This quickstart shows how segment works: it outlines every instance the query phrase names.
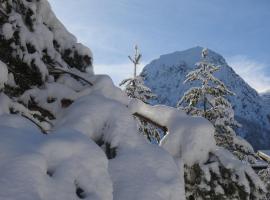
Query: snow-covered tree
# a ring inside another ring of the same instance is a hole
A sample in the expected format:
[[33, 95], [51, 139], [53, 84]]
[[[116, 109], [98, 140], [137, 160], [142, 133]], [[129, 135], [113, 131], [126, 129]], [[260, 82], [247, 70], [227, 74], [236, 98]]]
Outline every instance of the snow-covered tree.
[[235, 95], [225, 85], [225, 84], [214, 76], [214, 72], [218, 71], [219, 67], [209, 62], [208, 57], [208, 50], [203, 48], [202, 53], [202, 60], [196, 64], [197, 68], [189, 73], [188, 73], [186, 81], [184, 82], [197, 81], [201, 83], [201, 87], [194, 87], [187, 91], [178, 103], [177, 107], [185, 110], [189, 114], [195, 116], [201, 116], [207, 119], [214, 125], [216, 132], [215, 136], [217, 144], [224, 147], [234, 153], [239, 159], [244, 160], [251, 163], [255, 162], [255, 154], [252, 147], [243, 139], [237, 137], [234, 128], [238, 128], [241, 126], [234, 118], [234, 111], [230, 103], [226, 98], [227, 95]]
[[144, 85], [144, 82], [142, 77], [137, 75], [137, 69], [140, 62], [142, 56], [139, 52], [138, 46], [136, 44], [135, 49], [135, 53], [133, 58], [130, 56], [128, 56], [128, 57], [133, 64], [134, 66], [134, 71], [133, 76], [134, 77], [125, 79], [118, 85], [123, 86], [124, 86], [124, 90], [129, 97], [132, 98], [140, 99], [142, 101], [146, 103], [151, 99], [156, 97], [156, 95], [152, 93], [151, 89]]
[[182, 183], [185, 187], [185, 195], [187, 200], [203, 199], [206, 200], [221, 200], [234, 199], [249, 200], [247, 199], [266, 200], [265, 197], [264, 185], [252, 168], [234, 157], [229, 151], [223, 148], [218, 148], [215, 143], [214, 134], [215, 130], [211, 124], [207, 120], [200, 118], [192, 117], [187, 122], [186, 116], [182, 110], [177, 110], [170, 107], [156, 105], [153, 107], [136, 100], [132, 101], [130, 106], [132, 113], [139, 114], [161, 126], [165, 126], [170, 134], [165, 135], [160, 144], [165, 150], [171, 154], [179, 167], [180, 174], [184, 177]]
[[[151, 89], [144, 85], [143, 77], [137, 75], [137, 68], [140, 63], [141, 58], [142, 56], [139, 51], [137, 44], [135, 47], [135, 53], [133, 57], [129, 56], [128, 57], [133, 64], [134, 66], [134, 70], [133, 77], [131, 78], [125, 79], [118, 85], [123, 86], [124, 86], [124, 90], [128, 97], [138, 99], [144, 102], [144, 103], [148, 103], [149, 101], [150, 100], [156, 97], [156, 95], [152, 93]], [[149, 141], [158, 142], [159, 142], [161, 138], [158, 129], [152, 124], [143, 119], [138, 118], [137, 120], [139, 125], [139, 131], [148, 138]]]
[[[60, 92], [50, 95], [47, 89], [48, 84], [53, 84], [64, 75], [68, 74], [83, 84], [88, 82], [80, 75], [87, 72], [91, 75], [92, 65], [92, 55], [89, 49], [78, 43], [73, 35], [69, 33], [51, 11], [50, 5], [46, 0], [38, 1], [10, 0], [12, 1], [1, 1], [0, 6], [0, 90], [2, 97], [5, 97], [9, 108], [8, 113], [19, 114], [25, 117], [33, 122], [45, 132], [50, 128], [51, 124], [50, 120], [56, 118], [52, 112], [57, 108], [50, 109], [44, 104], [50, 104], [71, 101], [62, 95], [64, 99], [59, 99]], [[41, 103], [38, 98], [39, 94], [35, 91], [35, 94], [29, 94], [30, 90], [39, 90], [43, 92], [47, 90], [47, 96], [48, 102]], [[22, 99], [27, 90], [30, 98]]]
[[265, 183], [267, 192], [266, 197], [267, 195], [267, 200], [269, 200], [270, 198], [270, 166], [267, 167], [269, 168], [264, 169], [259, 171], [258, 174], [262, 181]]

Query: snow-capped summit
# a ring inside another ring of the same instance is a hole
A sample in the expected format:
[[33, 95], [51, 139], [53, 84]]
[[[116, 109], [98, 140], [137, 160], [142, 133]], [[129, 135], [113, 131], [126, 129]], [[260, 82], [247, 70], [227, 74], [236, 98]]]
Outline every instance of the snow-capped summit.
[[[227, 64], [225, 59], [220, 55], [209, 49], [209, 61], [221, 67], [215, 76], [224, 82], [228, 87], [232, 91], [237, 95], [228, 97], [233, 106], [237, 120], [242, 124], [242, 128], [238, 129], [237, 133], [247, 139], [255, 148], [259, 148], [261, 149], [270, 147], [270, 119], [269, 121], [270, 114], [265, 107], [266, 107], [265, 102], [257, 92], [251, 87]], [[152, 104], [163, 104], [175, 107], [177, 102], [189, 88], [196, 85], [198, 83], [183, 83], [186, 78], [187, 73], [194, 69], [196, 64], [201, 58], [202, 47], [195, 47], [184, 51], [178, 51], [173, 53], [160, 56], [160, 58], [153, 60], [150, 64], [146, 65], [141, 74], [145, 79], [145, 84], [153, 90], [153, 91], [158, 97]]]

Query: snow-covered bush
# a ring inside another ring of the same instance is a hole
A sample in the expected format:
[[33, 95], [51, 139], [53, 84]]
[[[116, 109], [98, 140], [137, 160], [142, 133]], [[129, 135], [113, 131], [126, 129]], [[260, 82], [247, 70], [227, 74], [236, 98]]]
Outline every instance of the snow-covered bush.
[[270, 166], [267, 167], [269, 168], [264, 169], [259, 171], [258, 174], [262, 181], [265, 183], [267, 192], [266, 198], [267, 200], [270, 199]]

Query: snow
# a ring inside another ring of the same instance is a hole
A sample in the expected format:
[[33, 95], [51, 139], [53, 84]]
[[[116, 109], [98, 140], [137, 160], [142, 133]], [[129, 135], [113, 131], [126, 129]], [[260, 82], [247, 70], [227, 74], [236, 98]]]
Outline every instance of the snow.
[[6, 23], [2, 26], [2, 30], [3, 34], [4, 35], [6, 40], [8, 40], [12, 38], [14, 33], [14, 31], [12, 25], [10, 23]]
[[[93, 87], [87, 87], [83, 84], [79, 85], [72, 85], [73, 79], [65, 74], [58, 82], [47, 83], [46, 87], [35, 88], [24, 94], [25, 102], [30, 95], [34, 95], [38, 102], [44, 106], [49, 95], [60, 99], [65, 96], [73, 98], [74, 102], [67, 108], [59, 108], [58, 112], [48, 135], [42, 134], [38, 128], [28, 120], [19, 116], [10, 115], [8, 107], [12, 106], [17, 107], [11, 99], [1, 93], [0, 102], [0, 160], [0, 199], [25, 200], [48, 199], [52, 200], [69, 199], [78, 199], [78, 192], [84, 199], [99, 200], [107, 199], [127, 200], [148, 200], [152, 199], [161, 200], [186, 200], [184, 173], [184, 166], [191, 166], [196, 163], [203, 165], [209, 158], [209, 153], [217, 151], [213, 136], [214, 130], [211, 124], [203, 118], [187, 116], [184, 112], [171, 107], [163, 106], [153, 106], [145, 104], [138, 100], [130, 100], [120, 89], [114, 86], [111, 79], [107, 76], [101, 75], [97, 76], [89, 75], [85, 77], [93, 82]], [[138, 134], [136, 122], [132, 114], [139, 113], [168, 128], [168, 133], [159, 146], [148, 143], [142, 135]], [[239, 174], [247, 172], [252, 175], [252, 179], [259, 185], [260, 183], [249, 168], [243, 168], [242, 162], [232, 163], [232, 155], [221, 151], [218, 155], [226, 167], [239, 170]], [[243, 175], [242, 184], [248, 189], [247, 181]], [[217, 192], [223, 193], [220, 187]], [[79, 187], [83, 192], [79, 193]], [[20, 112], [24, 109], [19, 107]], [[205, 173], [209, 169], [205, 168]]]
[[235, 141], [233, 141], [235, 144], [244, 148], [246, 148], [246, 152], [254, 152], [254, 150], [252, 146], [244, 139], [239, 136], [234, 136], [233, 139]]
[[15, 88], [17, 87], [17, 85], [14, 79], [14, 75], [11, 73], [9, 73], [8, 76], [7, 85], [8, 85]]
[[[12, 56], [18, 56], [27, 63], [32, 62], [36, 64], [44, 82], [41, 86], [33, 85], [19, 97], [0, 93], [0, 199], [11, 200], [73, 200], [77, 199], [106, 200], [153, 200], [186, 200], [184, 171], [186, 166], [197, 164], [203, 165], [209, 158], [209, 154], [217, 151], [213, 136], [214, 130], [210, 123], [199, 117], [191, 117], [182, 112], [171, 107], [147, 105], [137, 100], [130, 101], [126, 94], [113, 84], [111, 78], [105, 75], [94, 75], [92, 65], [86, 66], [86, 71], [69, 66], [62, 57], [63, 52], [71, 50], [71, 57], [77, 53], [82, 56], [87, 55], [92, 59], [91, 51], [86, 47], [78, 43], [75, 37], [69, 33], [53, 13], [47, 0], [35, 1], [19, 0], [26, 9], [30, 9], [33, 13], [30, 19], [34, 22], [32, 27], [24, 23], [23, 16], [14, 9], [8, 15], [8, 23], [2, 31], [6, 39], [11, 37], [13, 28], [19, 31], [20, 44], [11, 44], [14, 50]], [[168, 133], [164, 138], [160, 146], [149, 143], [138, 131], [134, 113], [140, 114], [168, 128]], [[0, 63], [0, 80], [1, 88], [6, 83], [16, 86], [13, 75], [8, 73], [5, 63]], [[56, 76], [48, 74], [48, 63], [43, 62], [44, 48], [56, 66], [53, 69], [67, 72]], [[227, 167], [243, 169], [250, 174], [247, 169], [242, 167], [241, 163], [231, 164], [233, 158], [230, 153], [225, 153], [220, 150], [219, 157], [224, 156], [222, 161]], [[31, 100], [38, 105], [39, 111], [30, 111]], [[42, 112], [42, 108], [54, 115], [52, 120]], [[35, 52], [28, 52], [27, 44], [31, 44], [35, 48]], [[216, 162], [210, 165], [214, 170], [219, 171], [219, 166]], [[71, 101], [69, 105], [62, 106], [63, 99]], [[55, 39], [59, 46], [55, 48], [53, 44]], [[248, 187], [246, 180], [243, 176], [244, 186]], [[35, 115], [46, 118], [40, 121]], [[223, 193], [222, 188], [217, 188], [217, 192]], [[68, 73], [76, 74], [77, 78]], [[205, 167], [205, 173], [210, 171]], [[206, 184], [204, 188], [211, 188]], [[208, 172], [207, 179], [211, 177]], [[26, 51], [21, 51], [23, 46]]]
[[[20, 44], [12, 44], [14, 49], [16, 49], [16, 55], [24, 59], [22, 60], [30, 66], [33, 60], [42, 76], [42, 80], [44, 81], [48, 75], [48, 71], [46, 65], [43, 60], [44, 50], [45, 50], [49, 57], [57, 63], [64, 67], [68, 67], [68, 64], [62, 59], [62, 55], [66, 50], [70, 50], [71, 52], [70, 56], [74, 56], [75, 52], [82, 56], [88, 56], [89, 58], [93, 57], [90, 49], [79, 43], [77, 41], [76, 37], [67, 31], [67, 30], [63, 25], [56, 17], [52, 11], [50, 6], [47, 0], [37, 1], [27, 1], [23, 0], [21, 1], [25, 9], [30, 9], [33, 14], [31, 17], [33, 23], [31, 28], [26, 24], [21, 14], [15, 11], [9, 13], [8, 23], [4, 24], [2, 28], [2, 33], [6, 39], [11, 39], [15, 31], [19, 31], [19, 39]], [[29, 44], [34, 48], [34, 52], [26, 52], [20, 48], [28, 49]], [[92, 65], [87, 66], [89, 73], [93, 74]], [[53, 45], [56, 40], [59, 48], [58, 49]]]
[[[114, 86], [109, 76], [90, 76], [94, 84], [92, 87], [75, 87], [80, 95], [74, 98], [74, 103], [67, 108], [58, 110], [53, 128], [48, 135], [43, 135], [38, 128], [29, 121], [18, 116], [9, 115], [7, 110], [0, 115], [0, 174], [0, 184], [5, 186], [0, 189], [0, 199], [14, 199], [14, 193], [17, 199], [23, 200], [50, 199], [77, 199], [76, 188], [81, 188], [84, 192], [85, 199], [150, 200], [148, 199], [165, 200], [169, 199], [176, 200], [185, 200], [184, 165], [192, 166], [196, 163], [203, 164], [208, 160], [210, 152], [217, 152], [213, 136], [214, 130], [211, 124], [203, 118], [187, 116], [184, 112], [171, 107], [163, 106], [153, 106], [145, 104], [138, 100], [129, 101], [128, 97], [118, 88]], [[142, 135], [138, 134], [136, 122], [131, 114], [138, 113], [150, 118], [163, 126], [168, 127], [168, 133], [159, 146], [148, 143]], [[41, 103], [49, 94], [60, 98], [75, 93], [70, 87], [66, 86], [67, 91], [63, 88], [61, 92], [56, 93], [57, 89], [61, 89], [63, 83], [69, 83], [73, 81], [71, 77], [65, 76], [59, 83], [52, 84], [52, 88], [48, 87], [33, 90]], [[242, 163], [231, 165], [232, 154], [227, 154], [227, 160], [222, 161], [229, 167], [239, 167]], [[1, 109], [13, 102], [7, 97], [3, 96]], [[115, 156], [109, 157], [108, 151], [115, 151]], [[246, 179], [242, 178], [246, 186]], [[99, 142], [103, 140], [104, 146]], [[205, 168], [205, 173], [209, 169]]]
[[249, 165], [243, 165], [243, 163], [239, 160], [233, 157], [232, 156], [230, 152], [224, 149], [218, 149], [215, 153], [218, 157], [221, 163], [228, 169], [235, 170], [238, 176], [237, 178], [239, 182], [240, 183], [244, 186], [247, 192], [250, 193], [250, 185], [249, 181], [246, 176], [248, 175], [248, 176], [256, 186], [256, 187], [265, 188], [265, 186], [260, 179]]
[[175, 158], [181, 158], [186, 165], [191, 166], [197, 163], [205, 163], [209, 156], [209, 152], [213, 151], [216, 147], [214, 137], [214, 129], [212, 125], [206, 120], [200, 117], [193, 117], [187, 116], [184, 112], [170, 107], [158, 105], [152, 107], [152, 106], [143, 103], [138, 100], [134, 100], [130, 103], [129, 107], [132, 113], [140, 114], [146, 117], [151, 119], [161, 125], [168, 128], [168, 134], [163, 138], [161, 142], [161, 146], [165, 149]]
[[4, 114], [9, 114], [10, 110], [9, 111], [10, 105], [10, 100], [5, 94], [1, 93], [0, 94], [0, 116]]
[[[27, 105], [33, 98], [37, 105], [42, 105], [45, 109], [49, 110], [52, 114], [57, 115], [57, 114], [60, 110], [62, 108], [61, 104], [61, 100], [66, 99], [74, 100], [78, 95], [76, 95], [78, 94], [66, 86], [62, 84], [54, 83], [46, 83], [43, 89], [39, 89], [37, 88], [31, 89], [24, 93], [19, 99]], [[48, 102], [49, 98], [54, 100], [54, 102]], [[55, 96], [56, 97], [58, 98], [56, 100]]]
[[[134, 200], [140, 199], [144, 200], [155, 199], [159, 200], [176, 199], [185, 199], [184, 187], [180, 172], [173, 158], [166, 151], [159, 147], [148, 143], [137, 131], [136, 123], [127, 107], [128, 97], [118, 88], [113, 85], [111, 79], [106, 76], [96, 76], [91, 78], [95, 86], [88, 88], [83, 88], [84, 95], [78, 97], [72, 105], [65, 109], [59, 109], [53, 128], [46, 137], [35, 126], [31, 127], [28, 120], [20, 118], [11, 119], [11, 115], [5, 114], [1, 116], [0, 130], [1, 143], [0, 152], [5, 152], [0, 159], [0, 168], [4, 174], [0, 179], [5, 186], [0, 191], [0, 197], [12, 198], [15, 190], [17, 199], [76, 199], [76, 183], [85, 191], [86, 199], [112, 199], [112, 193], [114, 199], [123, 200], [129, 199]], [[47, 100], [48, 92], [57, 92], [57, 83], [50, 88], [34, 89], [30, 93], [37, 92], [35, 96], [41, 103], [43, 98]], [[108, 159], [105, 154], [106, 147], [96, 145], [100, 140], [116, 149], [116, 158]], [[49, 93], [61, 99], [62, 95], [61, 90], [58, 94]], [[7, 189], [16, 180], [15, 189]], [[69, 95], [72, 90], [66, 92], [62, 89], [64, 95]], [[6, 99], [9, 104], [10, 99]]]
[[[270, 145], [268, 136], [270, 124], [267, 115], [269, 115], [269, 106], [262, 99], [254, 89], [252, 88], [238, 75], [234, 71], [226, 62], [222, 56], [210, 50], [208, 50], [210, 62], [220, 67], [220, 70], [216, 73], [216, 77], [226, 84], [229, 90], [236, 94], [235, 96], [229, 97], [229, 101], [232, 105], [235, 112], [236, 120], [244, 126], [236, 130], [237, 134], [247, 139], [252, 144], [255, 149], [262, 148], [266, 148]], [[154, 60], [145, 66], [141, 74], [144, 78], [145, 85], [151, 89], [153, 93], [157, 94], [157, 99], [152, 101], [152, 104], [163, 104], [169, 106], [175, 107], [178, 101], [189, 88], [199, 86], [200, 82], [190, 83], [183, 83], [186, 78], [186, 75], [195, 68], [195, 64], [201, 59], [201, 55], [202, 47], [195, 47], [184, 51], [180, 51], [160, 56], [160, 58]]]
[[[52, 200], [67, 199], [73, 200], [78, 198], [75, 193], [77, 184], [84, 190], [86, 199], [91, 199], [102, 200], [112, 199], [112, 183], [107, 169], [108, 163], [104, 153], [94, 142], [90, 141], [80, 133], [70, 130], [62, 130], [45, 137], [34, 129], [25, 129], [23, 128], [17, 129], [1, 125], [1, 132], [0, 151], [5, 153], [0, 154], [0, 199], [26, 200], [35, 199], [48, 199]], [[12, 122], [21, 124], [22, 119], [15, 118]], [[29, 126], [25, 121], [23, 123]]]
[[113, 100], [95, 92], [90, 95], [79, 99], [67, 109], [55, 127], [60, 127], [73, 128], [79, 131], [95, 141], [104, 140], [104, 142], [109, 143], [111, 148], [116, 148], [116, 158], [109, 161], [109, 169], [114, 185], [114, 198], [119, 200], [130, 199], [164, 199], [180, 197], [184, 195], [184, 190], [181, 184], [181, 180], [178, 175], [178, 169], [173, 159], [163, 150], [147, 143], [143, 137], [138, 135], [136, 125], [134, 120], [130, 113], [129, 109], [119, 101]]
[[268, 90], [264, 92], [260, 94], [260, 95], [264, 102], [266, 106], [267, 109], [268, 107], [268, 113], [270, 113], [270, 90]]
[[8, 79], [8, 70], [6, 64], [1, 61], [0, 62], [0, 90], [3, 88], [5, 83], [7, 83]]

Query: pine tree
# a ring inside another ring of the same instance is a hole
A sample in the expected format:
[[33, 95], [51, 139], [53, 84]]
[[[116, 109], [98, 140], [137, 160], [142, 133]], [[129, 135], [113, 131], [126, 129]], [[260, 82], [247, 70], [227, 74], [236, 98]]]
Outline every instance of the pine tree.
[[270, 199], [270, 166], [268, 166], [268, 168], [260, 170], [258, 173], [259, 176], [264, 183], [265, 183], [267, 192], [266, 196], [268, 196], [265, 198]]
[[[151, 89], [144, 85], [143, 77], [139, 76], [137, 76], [137, 68], [140, 63], [141, 58], [142, 56], [139, 51], [137, 44], [135, 47], [135, 53], [133, 57], [129, 56], [128, 57], [133, 64], [134, 66], [134, 70], [133, 77], [131, 78], [125, 79], [118, 85], [123, 86], [124, 86], [124, 90], [128, 97], [138, 99], [144, 102], [144, 103], [148, 103], [148, 101], [156, 97], [156, 95], [152, 93]], [[139, 126], [139, 132], [141, 133], [148, 138], [149, 141], [154, 142], [159, 142], [161, 138], [159, 133], [156, 127], [143, 119], [141, 119], [137, 118], [137, 119]]]
[[[49, 6], [47, 1], [41, 1], [5, 0], [0, 2], [0, 97], [6, 101], [8, 106], [7, 113], [14, 114], [18, 114], [28, 119], [37, 125], [44, 133], [48, 132], [52, 125], [52, 121], [55, 117], [47, 106], [37, 101], [38, 93], [29, 95], [29, 91], [37, 90], [44, 91], [48, 83], [55, 83], [64, 76], [68, 74], [71, 78], [74, 77], [79, 83], [91, 85], [91, 83], [81, 76], [91, 71], [92, 67], [92, 56], [90, 50], [77, 42], [73, 35], [68, 32], [57, 18], [48, 10]], [[48, 96], [48, 101], [46, 104], [53, 103], [57, 100], [57, 96]], [[25, 101], [21, 100], [25, 94], [32, 96]], [[59, 99], [60, 102], [70, 101], [70, 99]], [[45, 9], [36, 9], [41, 7]]]
[[201, 116], [207, 119], [212, 123], [215, 128], [216, 132], [215, 136], [217, 145], [222, 146], [229, 150], [240, 159], [251, 163], [255, 163], [255, 154], [252, 147], [243, 139], [237, 137], [234, 128], [238, 128], [241, 126], [234, 118], [234, 111], [230, 103], [225, 97], [229, 95], [234, 95], [234, 93], [229, 90], [222, 81], [213, 76], [214, 72], [218, 71], [219, 67], [212, 64], [208, 61], [208, 50], [203, 48], [202, 53], [202, 60], [196, 64], [197, 68], [189, 73], [188, 72], [187, 78], [184, 83], [188, 82], [195, 81], [201, 82], [201, 87], [194, 87], [188, 90], [177, 104], [177, 107], [182, 109], [188, 114], [196, 116]]

